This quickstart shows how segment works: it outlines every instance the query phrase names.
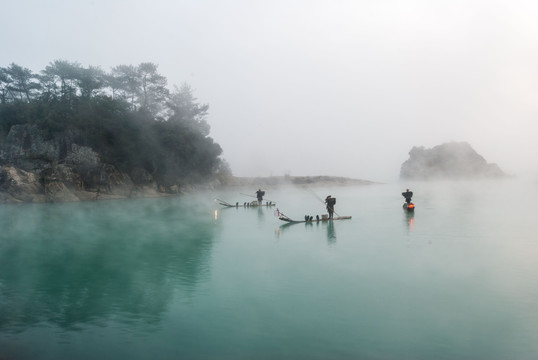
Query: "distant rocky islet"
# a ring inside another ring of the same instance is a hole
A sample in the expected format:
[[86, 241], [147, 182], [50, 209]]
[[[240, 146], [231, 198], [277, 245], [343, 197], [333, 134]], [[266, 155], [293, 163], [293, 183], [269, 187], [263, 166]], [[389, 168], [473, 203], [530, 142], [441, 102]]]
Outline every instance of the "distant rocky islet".
[[405, 179], [419, 179], [423, 180], [434, 179], [465, 179], [488, 178], [503, 178], [507, 176], [496, 163], [487, 163], [485, 159], [474, 150], [468, 142], [448, 142], [429, 149], [422, 147], [413, 147], [409, 153], [409, 158], [401, 165], [400, 178]]

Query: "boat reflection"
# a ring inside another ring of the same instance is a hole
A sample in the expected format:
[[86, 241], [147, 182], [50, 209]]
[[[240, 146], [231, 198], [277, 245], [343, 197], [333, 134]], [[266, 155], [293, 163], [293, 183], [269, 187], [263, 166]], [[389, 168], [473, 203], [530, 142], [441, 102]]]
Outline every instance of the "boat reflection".
[[281, 225], [275, 229], [275, 236], [280, 237], [283, 233], [287, 232], [291, 229], [303, 228], [308, 231], [319, 231], [319, 229], [325, 229], [326, 231], [327, 241], [330, 246], [336, 244], [337, 237], [336, 234], [335, 226], [333, 221], [326, 221], [322, 222], [312, 221], [314, 222], [296, 223], [286, 223]]
[[333, 245], [336, 244], [336, 233], [333, 221], [329, 221], [327, 224], [327, 237], [328, 243], [329, 245]]
[[405, 214], [404, 218], [408, 231], [411, 232], [414, 230], [414, 212], [410, 212], [406, 211], [403, 213]]

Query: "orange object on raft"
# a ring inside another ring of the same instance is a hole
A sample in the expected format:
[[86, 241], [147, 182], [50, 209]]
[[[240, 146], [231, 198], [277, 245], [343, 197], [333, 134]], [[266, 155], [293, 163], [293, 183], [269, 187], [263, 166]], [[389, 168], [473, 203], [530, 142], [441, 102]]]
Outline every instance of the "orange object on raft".
[[410, 202], [412, 203], [407, 204], [409, 203], [404, 203], [403, 205], [403, 209], [408, 211], [410, 212], [414, 211], [415, 207], [414, 203]]

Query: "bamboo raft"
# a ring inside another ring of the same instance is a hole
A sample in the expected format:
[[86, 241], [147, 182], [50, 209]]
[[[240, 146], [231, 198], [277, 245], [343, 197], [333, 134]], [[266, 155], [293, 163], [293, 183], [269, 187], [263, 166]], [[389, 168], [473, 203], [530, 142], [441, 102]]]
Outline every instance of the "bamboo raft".
[[341, 216], [330, 218], [328, 216], [324, 215], [321, 217], [309, 217], [308, 219], [300, 220], [294, 220], [282, 214], [278, 216], [278, 218], [283, 221], [284, 221], [288, 223], [312, 223], [323, 222], [327, 222], [335, 220], [343, 220], [350, 219], [353, 217], [351, 216]]
[[243, 207], [247, 208], [254, 207], [263, 207], [261, 206], [269, 207], [274, 206], [277, 204], [274, 202], [270, 201], [259, 203], [257, 202], [259, 201], [254, 201], [241, 203], [237, 202], [234, 204], [229, 203], [223, 200], [217, 199], [214, 200], [220, 205], [227, 207], [236, 207], [234, 208]]

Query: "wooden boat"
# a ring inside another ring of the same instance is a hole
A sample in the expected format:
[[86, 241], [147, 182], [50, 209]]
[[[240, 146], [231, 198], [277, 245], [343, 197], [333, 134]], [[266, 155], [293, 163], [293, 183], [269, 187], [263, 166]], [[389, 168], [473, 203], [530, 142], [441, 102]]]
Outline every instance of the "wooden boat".
[[341, 220], [350, 219], [353, 217], [349, 216], [343, 216], [333, 217], [332, 219], [325, 216], [315, 218], [311, 217], [307, 220], [308, 219], [300, 220], [294, 220], [286, 216], [281, 214], [279, 217], [280, 220], [290, 223], [310, 223], [327, 222], [335, 220]]
[[403, 209], [409, 212], [414, 212], [415, 208], [415, 207], [414, 203], [410, 202], [412, 203], [407, 204], [409, 203], [404, 203], [403, 205]]
[[270, 201], [266, 202], [258, 203], [258, 201], [254, 201], [241, 203], [232, 204], [220, 199], [215, 199], [216, 202], [223, 206], [228, 207], [237, 207], [235, 208], [242, 207], [246, 207], [244, 208], [253, 207], [259, 207], [264, 206], [269, 207], [274, 206], [277, 204], [274, 202]]

